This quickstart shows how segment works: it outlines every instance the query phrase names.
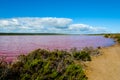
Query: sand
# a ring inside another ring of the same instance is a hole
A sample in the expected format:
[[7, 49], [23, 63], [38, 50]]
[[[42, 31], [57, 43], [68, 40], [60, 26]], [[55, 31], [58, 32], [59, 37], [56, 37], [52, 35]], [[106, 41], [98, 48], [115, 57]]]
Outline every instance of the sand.
[[87, 67], [86, 74], [88, 78], [88, 80], [120, 80], [120, 44], [115, 44], [115, 45], [108, 47], [100, 49], [101, 55], [95, 57], [95, 56], [92, 57], [92, 61], [87, 63], [86, 62]]

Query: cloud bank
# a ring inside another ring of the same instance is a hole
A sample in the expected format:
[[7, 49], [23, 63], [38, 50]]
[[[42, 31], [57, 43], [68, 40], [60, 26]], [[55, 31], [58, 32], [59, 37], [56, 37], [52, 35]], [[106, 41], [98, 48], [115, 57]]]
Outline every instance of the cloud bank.
[[106, 29], [103, 27], [96, 27], [85, 24], [76, 24], [74, 23], [73, 25], [73, 20], [69, 18], [62, 18], [48, 17], [40, 18], [38, 17], [34, 18], [28, 17], [24, 17], [26, 18], [16, 18], [4, 19], [0, 19], [0, 32], [3, 33], [8, 33], [6, 32], [13, 33], [61, 33], [74, 34], [78, 34], [93, 33], [102, 33], [106, 32]]

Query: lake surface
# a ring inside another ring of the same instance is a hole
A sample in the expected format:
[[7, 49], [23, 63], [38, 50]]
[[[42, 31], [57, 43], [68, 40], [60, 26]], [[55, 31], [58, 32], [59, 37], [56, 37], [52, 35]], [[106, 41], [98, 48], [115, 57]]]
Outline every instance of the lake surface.
[[89, 36], [73, 35], [47, 35], [43, 36], [45, 35], [32, 36], [28, 36], [24, 35], [26, 36], [0, 36], [0, 56], [5, 56], [10, 60], [11, 60], [17, 56], [21, 54], [25, 54], [31, 51], [39, 48], [50, 49], [50, 50], [57, 49], [68, 49], [68, 50], [75, 47], [78, 49], [81, 49], [85, 47], [92, 47], [96, 48], [100, 46], [103, 47], [110, 46], [114, 44], [115, 43], [113, 39], [105, 38], [102, 36]]

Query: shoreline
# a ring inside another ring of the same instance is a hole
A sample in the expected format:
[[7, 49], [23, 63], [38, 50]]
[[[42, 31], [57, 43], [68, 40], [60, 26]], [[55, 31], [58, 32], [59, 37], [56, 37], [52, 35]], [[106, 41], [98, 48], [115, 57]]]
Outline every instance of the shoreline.
[[119, 43], [115, 43], [114, 45], [107, 47], [102, 47], [100, 50], [100, 54], [102, 55], [97, 56], [93, 56], [92, 59], [92, 61], [86, 63], [87, 69], [86, 67], [86, 71], [85, 71], [88, 78], [88, 80], [120, 80], [120, 76], [119, 78], [120, 74], [119, 75], [120, 71], [120, 61], [119, 63], [120, 59], [120, 45]]

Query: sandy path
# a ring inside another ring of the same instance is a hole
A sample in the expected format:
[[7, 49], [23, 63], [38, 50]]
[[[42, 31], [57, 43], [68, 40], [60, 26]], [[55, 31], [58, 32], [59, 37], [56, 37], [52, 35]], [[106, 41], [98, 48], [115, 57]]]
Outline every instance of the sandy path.
[[93, 57], [92, 61], [88, 63], [87, 64], [88, 68], [86, 72], [87, 77], [88, 75], [88, 80], [120, 80], [120, 45], [116, 44], [116, 45], [110, 47], [104, 48], [100, 50], [102, 54], [102, 55], [95, 57]]

